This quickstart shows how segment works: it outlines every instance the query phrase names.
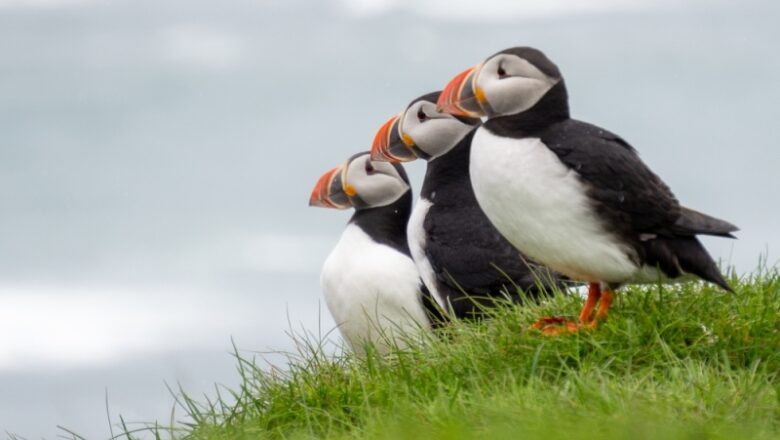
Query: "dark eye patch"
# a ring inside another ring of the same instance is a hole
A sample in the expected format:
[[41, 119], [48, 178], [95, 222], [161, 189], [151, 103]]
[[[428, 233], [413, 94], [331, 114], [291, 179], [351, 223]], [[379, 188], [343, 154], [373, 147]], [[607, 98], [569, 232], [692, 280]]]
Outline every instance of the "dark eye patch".
[[503, 78], [507, 76], [507, 74], [501, 63], [500, 63], [497, 70], [497, 75], [498, 73], [499, 78]]

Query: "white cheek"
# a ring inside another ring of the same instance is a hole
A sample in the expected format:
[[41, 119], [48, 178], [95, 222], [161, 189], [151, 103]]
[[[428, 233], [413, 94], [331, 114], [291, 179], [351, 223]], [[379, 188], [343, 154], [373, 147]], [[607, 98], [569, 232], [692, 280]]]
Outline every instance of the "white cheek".
[[355, 188], [359, 197], [367, 204], [372, 207], [376, 207], [385, 206], [398, 200], [408, 189], [408, 185], [399, 179], [382, 174], [375, 174], [365, 179], [363, 179], [355, 184]]
[[518, 113], [528, 110], [536, 104], [552, 87], [555, 83], [554, 81], [523, 77], [512, 77], [503, 79], [495, 79], [487, 81], [483, 89], [486, 97], [493, 111], [499, 115], [506, 115]]
[[437, 157], [447, 152], [453, 147], [467, 134], [471, 127], [455, 119], [446, 118], [448, 119], [433, 119], [418, 126], [415, 134], [410, 133], [416, 145], [425, 152], [433, 157]]
[[447, 128], [442, 122], [442, 120], [435, 119], [422, 123], [420, 123], [413, 127], [408, 133], [417, 146], [420, 147], [429, 154], [435, 153], [435, 151], [428, 151], [428, 148], [435, 147], [438, 140], [439, 142], [446, 136]]

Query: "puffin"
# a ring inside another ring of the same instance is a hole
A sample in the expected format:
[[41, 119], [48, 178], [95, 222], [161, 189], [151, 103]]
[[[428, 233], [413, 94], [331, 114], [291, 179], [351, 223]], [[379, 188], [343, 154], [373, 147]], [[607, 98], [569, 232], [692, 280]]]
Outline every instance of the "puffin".
[[410, 254], [406, 236], [406, 227], [412, 207], [412, 195], [408, 176], [401, 165], [371, 160], [369, 152], [360, 152], [321, 176], [314, 187], [309, 200], [309, 206], [355, 210], [335, 247], [325, 261], [321, 273], [320, 282], [326, 304], [343, 337], [354, 352], [364, 355], [370, 343], [382, 355], [396, 348], [407, 348], [410, 337], [435, 326], [444, 318], [438, 305], [424, 286]]
[[528, 297], [536, 299], [541, 292], [552, 293], [565, 287], [558, 277], [541, 266], [533, 264], [499, 233], [485, 215], [477, 203], [469, 175], [469, 158], [472, 139], [476, 128], [482, 123], [480, 118], [455, 116], [435, 110], [440, 92], [433, 92], [413, 100], [404, 111], [385, 122], [377, 132], [371, 149], [372, 159], [397, 163], [423, 159], [427, 165], [420, 195], [409, 220], [407, 234], [412, 257], [427, 288], [443, 308], [456, 318], [464, 319], [481, 317], [487, 308], [497, 304], [496, 298], [506, 298], [516, 303], [523, 301], [518, 288]]
[[626, 283], [655, 283], [699, 277], [727, 291], [733, 291], [697, 236], [708, 235], [732, 238], [738, 228], [731, 223], [682, 206], [667, 185], [641, 160], [637, 151], [621, 137], [605, 129], [570, 117], [566, 85], [559, 69], [542, 51], [529, 47], [516, 47], [497, 52], [482, 63], [458, 74], [448, 83], [437, 101], [437, 109], [461, 117], [487, 117], [486, 121], [475, 131], [472, 141], [469, 170], [477, 202], [494, 225], [516, 248], [532, 259], [572, 279], [586, 281], [590, 288], [577, 322], [558, 317], [542, 318], [533, 326], [553, 334], [595, 327], [598, 322], [606, 318], [617, 288]]

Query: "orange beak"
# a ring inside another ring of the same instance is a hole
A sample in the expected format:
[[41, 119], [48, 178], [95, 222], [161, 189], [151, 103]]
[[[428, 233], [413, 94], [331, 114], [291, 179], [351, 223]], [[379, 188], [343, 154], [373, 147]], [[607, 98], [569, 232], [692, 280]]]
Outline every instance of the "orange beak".
[[411, 161], [418, 158], [413, 151], [414, 143], [408, 136], [402, 136], [399, 129], [399, 122], [404, 113], [402, 113], [391, 118], [382, 125], [375, 136], [371, 150], [371, 159], [374, 160], [395, 163]]
[[446, 86], [443, 90], [437, 102], [437, 110], [457, 116], [473, 118], [478, 118], [486, 115], [482, 105], [484, 102], [484, 96], [475, 83], [476, 76], [481, 67], [481, 64], [467, 69], [454, 77]]
[[349, 197], [344, 191], [342, 187], [342, 175], [345, 170], [345, 165], [343, 164], [324, 173], [318, 180], [314, 187], [310, 196], [309, 205], [319, 207], [338, 209], [346, 209], [352, 206]]

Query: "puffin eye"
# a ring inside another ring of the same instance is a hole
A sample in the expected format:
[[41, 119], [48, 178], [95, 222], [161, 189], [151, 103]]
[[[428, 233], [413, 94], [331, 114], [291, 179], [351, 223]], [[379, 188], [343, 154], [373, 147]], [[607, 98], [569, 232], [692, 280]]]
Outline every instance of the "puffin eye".
[[368, 175], [370, 175], [374, 173], [375, 171], [375, 169], [371, 163], [371, 161], [370, 160], [366, 160], [365, 166], [365, 170]]
[[506, 72], [501, 64], [500, 66], [499, 64], [497, 71], [499, 78], [503, 78], [507, 76]]
[[420, 122], [424, 122], [428, 117], [421, 108], [418, 110], [417, 117], [419, 121]]

